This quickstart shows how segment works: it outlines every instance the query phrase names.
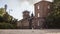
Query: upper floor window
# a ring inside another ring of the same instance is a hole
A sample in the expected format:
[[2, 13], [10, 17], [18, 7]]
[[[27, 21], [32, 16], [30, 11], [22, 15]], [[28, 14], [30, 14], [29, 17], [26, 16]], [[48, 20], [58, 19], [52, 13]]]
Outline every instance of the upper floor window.
[[50, 6], [48, 4], [48, 9], [50, 9]]
[[40, 8], [38, 4], [37, 8], [39, 9]]
[[38, 17], [40, 17], [40, 14], [38, 12]]

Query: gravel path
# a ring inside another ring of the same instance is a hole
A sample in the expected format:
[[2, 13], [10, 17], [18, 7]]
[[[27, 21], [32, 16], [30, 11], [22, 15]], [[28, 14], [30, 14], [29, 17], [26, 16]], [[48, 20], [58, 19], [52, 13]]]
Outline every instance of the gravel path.
[[0, 28], [0, 34], [60, 34], [60, 30], [52, 30], [54, 29], [48, 30], [18, 30], [20, 29], [12, 30], [14, 29], [10, 30], [11, 29], [7, 30], [2, 30], [4, 29], [1, 30]]

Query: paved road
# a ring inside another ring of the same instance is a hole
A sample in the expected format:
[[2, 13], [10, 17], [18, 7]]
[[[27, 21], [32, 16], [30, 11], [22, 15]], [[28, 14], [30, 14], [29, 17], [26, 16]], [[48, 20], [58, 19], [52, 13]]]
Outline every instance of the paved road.
[[11, 29], [13, 30], [1, 30], [0, 28], [0, 34], [60, 34], [60, 30], [18, 30], [20, 29], [15, 30]]

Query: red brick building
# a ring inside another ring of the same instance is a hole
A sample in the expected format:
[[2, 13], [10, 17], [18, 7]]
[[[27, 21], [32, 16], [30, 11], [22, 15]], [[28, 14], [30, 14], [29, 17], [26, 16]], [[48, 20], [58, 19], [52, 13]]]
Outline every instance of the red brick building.
[[36, 29], [44, 29], [45, 27], [45, 20], [46, 16], [50, 13], [51, 9], [51, 5], [52, 3], [48, 1], [43, 0], [39, 2], [34, 4], [34, 6], [35, 12], [34, 10], [35, 14], [35, 17], [34, 14], [31, 14], [31, 16], [29, 15], [29, 11], [24, 11], [23, 14], [23, 19], [18, 22], [17, 21], [17, 26], [18, 28], [27, 29], [33, 29], [31, 28]]

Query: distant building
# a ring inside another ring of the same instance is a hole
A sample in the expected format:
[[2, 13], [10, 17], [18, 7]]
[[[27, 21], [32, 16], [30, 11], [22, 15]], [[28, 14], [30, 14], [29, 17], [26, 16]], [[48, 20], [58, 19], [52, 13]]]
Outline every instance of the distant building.
[[35, 12], [35, 17], [34, 14], [31, 14], [31, 16], [29, 15], [29, 11], [24, 11], [23, 14], [23, 19], [18, 22], [17, 23], [17, 28], [24, 29], [42, 29], [46, 28], [45, 24], [45, 20], [48, 14], [50, 13], [51, 9], [51, 5], [52, 3], [48, 1], [43, 0], [39, 2], [34, 4]]
[[29, 29], [29, 20], [30, 16], [28, 11], [27, 10], [23, 12], [23, 19], [18, 22], [17, 23], [18, 28], [20, 28], [25, 29], [25, 28]]
[[5, 13], [6, 15], [7, 5], [4, 5], [4, 8], [0, 8], [0, 16], [3, 16]]

